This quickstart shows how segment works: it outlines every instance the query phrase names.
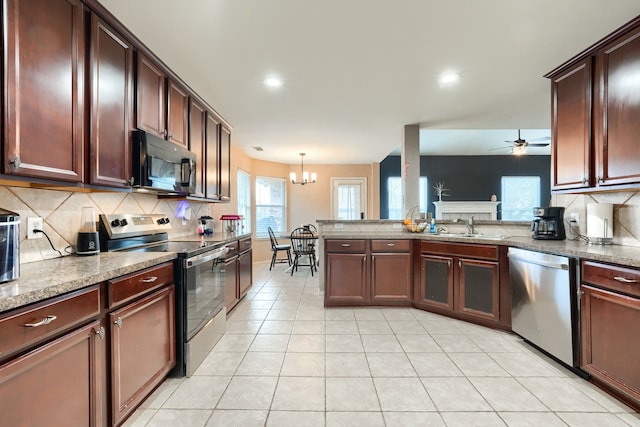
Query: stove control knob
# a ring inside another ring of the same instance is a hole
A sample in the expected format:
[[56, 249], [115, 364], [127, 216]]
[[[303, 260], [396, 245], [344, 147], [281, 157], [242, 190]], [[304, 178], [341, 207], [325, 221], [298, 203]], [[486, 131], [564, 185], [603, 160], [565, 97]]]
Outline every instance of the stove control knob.
[[120, 221], [119, 219], [115, 219], [110, 222], [110, 225], [115, 228], [116, 227], [120, 226]]
[[124, 226], [128, 225], [128, 221], [126, 219], [122, 219], [121, 221], [120, 219], [120, 225], [124, 227]]

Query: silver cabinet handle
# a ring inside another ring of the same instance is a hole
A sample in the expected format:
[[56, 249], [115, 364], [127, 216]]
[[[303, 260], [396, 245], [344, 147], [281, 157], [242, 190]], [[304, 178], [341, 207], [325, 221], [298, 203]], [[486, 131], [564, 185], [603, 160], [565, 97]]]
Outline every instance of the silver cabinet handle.
[[395, 243], [387, 243], [387, 246], [390, 247], [394, 247], [395, 245]]
[[9, 163], [10, 165], [15, 168], [19, 168], [21, 164], [21, 161], [19, 157], [16, 157], [9, 161]]
[[347, 248], [345, 247], [350, 247], [350, 244], [346, 243], [344, 243], [340, 246]]
[[99, 329], [95, 331], [95, 334], [99, 336], [103, 341], [105, 337], [105, 331], [104, 327], [100, 327]]
[[155, 276], [150, 276], [150, 277], [143, 279], [140, 280], [141, 282], [146, 283], [151, 283], [155, 282], [158, 278]]
[[123, 323], [121, 317], [118, 317], [114, 322], [114, 324], [118, 326], [120, 328], [121, 328]]
[[627, 279], [623, 277], [619, 276], [615, 276], [614, 279], [619, 282], [624, 283], [637, 283], [638, 281], [634, 279]]
[[33, 323], [29, 323], [22, 325], [25, 327], [37, 327], [49, 324], [58, 318], [54, 315], [48, 315], [48, 316], [42, 319], [41, 321]]

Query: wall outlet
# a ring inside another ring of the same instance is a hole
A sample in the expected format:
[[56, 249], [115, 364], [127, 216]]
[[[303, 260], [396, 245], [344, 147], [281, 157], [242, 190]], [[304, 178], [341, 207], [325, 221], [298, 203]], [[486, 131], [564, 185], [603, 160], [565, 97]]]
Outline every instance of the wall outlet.
[[43, 219], [40, 217], [27, 217], [27, 239], [39, 239], [43, 237], [43, 233], [36, 233], [32, 230], [43, 230]]
[[578, 226], [580, 222], [580, 216], [578, 212], [574, 212], [570, 213], [570, 223], [575, 226]]
[[344, 224], [342, 223], [335, 223], [334, 226], [334, 228], [338, 229], [342, 229], [344, 228]]

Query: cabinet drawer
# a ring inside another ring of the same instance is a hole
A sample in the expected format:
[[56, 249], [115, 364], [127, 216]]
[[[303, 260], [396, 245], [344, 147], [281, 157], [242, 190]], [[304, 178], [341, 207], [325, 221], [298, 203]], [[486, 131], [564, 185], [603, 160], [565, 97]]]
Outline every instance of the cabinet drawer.
[[100, 316], [100, 298], [99, 285], [95, 285], [89, 288], [70, 294], [55, 298], [23, 308], [17, 309], [4, 315], [0, 320], [0, 360], [12, 355], [33, 345], [44, 341], [89, 319]]
[[588, 283], [609, 289], [610, 290], [621, 292], [635, 296], [640, 297], [640, 270], [618, 266], [602, 264], [590, 261], [583, 261], [582, 266], [582, 281]]
[[365, 252], [366, 248], [365, 244], [365, 240], [343, 240], [325, 240], [325, 247], [327, 252], [358, 252], [360, 253]]
[[252, 243], [251, 238], [247, 238], [239, 241], [239, 252], [244, 252], [252, 248]]
[[498, 260], [498, 246], [475, 244], [447, 243], [445, 242], [441, 243], [422, 241], [421, 244], [421, 252], [425, 252], [464, 257], [468, 257], [492, 260]]
[[150, 291], [174, 283], [173, 263], [168, 263], [160, 266], [153, 267], [133, 274], [108, 281], [109, 308], [123, 304]]
[[401, 240], [371, 240], [371, 252], [410, 252], [411, 244], [411, 240], [399, 239]]
[[240, 244], [238, 240], [235, 240], [230, 242], [226, 243], [226, 246], [229, 250], [226, 255], [226, 259], [228, 259], [238, 255], [239, 251]]

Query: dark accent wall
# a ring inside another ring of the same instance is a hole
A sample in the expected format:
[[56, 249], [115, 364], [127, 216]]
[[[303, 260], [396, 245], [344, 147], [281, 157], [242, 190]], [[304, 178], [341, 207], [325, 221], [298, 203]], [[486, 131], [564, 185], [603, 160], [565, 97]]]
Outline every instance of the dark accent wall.
[[[500, 201], [501, 195], [501, 176], [539, 176], [541, 180], [541, 206], [548, 206], [551, 198], [550, 189], [550, 169], [551, 161], [550, 156], [421, 156], [420, 163], [420, 176], [426, 176], [429, 188], [428, 195], [428, 211], [435, 213], [435, 207], [432, 202], [438, 200], [432, 187], [438, 182], [444, 182], [450, 196], [442, 198], [445, 201], [489, 201], [491, 196], [495, 193]], [[389, 156], [380, 163], [380, 214], [382, 219], [388, 218], [387, 192], [387, 177], [401, 177], [401, 156]]]

